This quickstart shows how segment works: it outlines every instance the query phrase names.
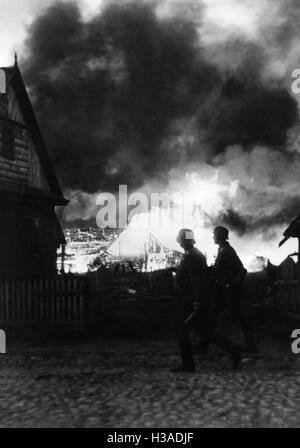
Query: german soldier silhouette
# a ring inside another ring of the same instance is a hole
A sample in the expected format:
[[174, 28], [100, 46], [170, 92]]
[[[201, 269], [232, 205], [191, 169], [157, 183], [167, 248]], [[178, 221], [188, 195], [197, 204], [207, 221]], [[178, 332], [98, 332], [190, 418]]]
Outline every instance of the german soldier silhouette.
[[195, 369], [190, 332], [193, 329], [202, 336], [204, 344], [213, 343], [228, 352], [231, 356], [233, 362], [232, 367], [235, 369], [241, 366], [241, 351], [239, 346], [233, 342], [217, 333], [217, 319], [220, 309], [215, 291], [210, 286], [210, 274], [204, 254], [194, 247], [195, 241], [193, 232], [189, 229], [181, 229], [178, 234], [177, 241], [184, 250], [184, 257], [177, 271], [177, 283], [180, 290], [180, 314], [176, 324], [176, 332], [180, 348], [181, 356], [181, 364], [170, 371], [175, 372], [193, 372]]

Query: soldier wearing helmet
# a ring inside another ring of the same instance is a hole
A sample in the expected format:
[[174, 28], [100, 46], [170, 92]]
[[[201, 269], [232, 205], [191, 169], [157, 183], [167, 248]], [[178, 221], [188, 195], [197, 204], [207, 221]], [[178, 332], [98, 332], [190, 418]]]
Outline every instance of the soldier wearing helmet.
[[240, 325], [243, 331], [246, 343], [246, 352], [256, 352], [257, 349], [249, 319], [242, 304], [244, 280], [247, 272], [233, 247], [228, 242], [229, 236], [229, 232], [227, 228], [222, 226], [217, 226], [213, 231], [214, 242], [219, 246], [218, 253], [213, 269], [216, 285], [216, 291], [218, 306], [219, 310], [225, 308], [229, 310], [234, 318]]
[[[192, 345], [190, 335], [190, 328], [195, 329], [198, 334], [203, 336], [203, 339], [214, 343], [231, 354], [235, 365], [239, 363], [241, 358], [239, 349], [235, 344], [223, 337], [218, 336], [214, 332], [215, 328], [214, 319], [215, 314], [210, 302], [209, 283], [209, 274], [206, 259], [202, 252], [195, 248], [195, 239], [192, 230], [188, 229], [181, 229], [177, 237], [177, 241], [184, 250], [184, 257], [177, 271], [177, 283], [181, 291], [181, 306], [180, 315], [176, 325], [176, 332], [180, 347], [182, 362], [180, 366], [172, 370], [172, 372], [194, 372], [195, 366], [192, 351]], [[207, 317], [208, 325], [203, 324]]]
[[245, 276], [247, 272], [242, 263], [240, 259], [233, 248], [228, 242], [229, 236], [229, 230], [225, 227], [219, 226], [215, 228], [213, 233], [214, 237], [214, 241], [219, 247], [218, 254], [214, 266], [214, 270], [216, 277], [217, 281], [223, 286], [232, 287], [237, 287], [241, 286]]
[[188, 229], [181, 229], [178, 234], [176, 240], [184, 250], [184, 256], [182, 262], [177, 270], [176, 280], [178, 285], [184, 293], [186, 299], [195, 309], [199, 307], [206, 297], [208, 282], [206, 257], [204, 255], [201, 251], [194, 247], [195, 243], [194, 234], [192, 230]]
[[206, 259], [203, 253], [194, 247], [195, 243], [194, 232], [189, 229], [181, 229], [178, 234], [176, 240], [184, 251], [184, 256], [176, 272], [176, 282], [180, 292], [180, 304], [179, 317], [176, 323], [176, 333], [179, 343], [182, 362], [180, 366], [170, 371], [175, 372], [191, 372], [195, 370], [195, 366], [192, 351], [192, 345], [190, 337], [190, 327], [196, 328], [200, 324], [199, 319], [200, 315], [194, 312], [200, 308], [207, 296], [208, 284], [208, 271]]

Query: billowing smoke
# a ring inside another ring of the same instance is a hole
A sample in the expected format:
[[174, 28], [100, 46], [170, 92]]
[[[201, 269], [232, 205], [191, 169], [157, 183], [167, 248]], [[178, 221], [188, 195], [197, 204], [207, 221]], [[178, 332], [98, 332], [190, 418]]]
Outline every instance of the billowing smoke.
[[[137, 0], [128, 2], [105, 2], [100, 12], [92, 18], [83, 19], [76, 3], [57, 3], [44, 10], [29, 28], [24, 62], [25, 76], [55, 167], [65, 190], [92, 194], [102, 191], [116, 191], [119, 184], [126, 184], [132, 190], [151, 184], [168, 187], [178, 185], [171, 178], [174, 173], [183, 173], [189, 170], [201, 172], [205, 167], [217, 172], [221, 183], [237, 182], [236, 195], [223, 197], [222, 210], [216, 210], [215, 218], [223, 221], [240, 234], [267, 229], [273, 224], [288, 223], [300, 210], [300, 200], [298, 195], [300, 164], [299, 158], [298, 105], [290, 90], [290, 74], [300, 60], [300, 35], [297, 19], [300, 10], [295, 0], [270, 2], [273, 6], [263, 23], [257, 22], [255, 35], [251, 36], [236, 30], [232, 33], [208, 25], [205, 5], [199, 1], [181, 2], [154, 2]], [[71, 204], [69, 219], [87, 218], [96, 213], [88, 200], [81, 206], [77, 199], [73, 209]]]
[[85, 23], [76, 4], [57, 3], [46, 10], [32, 25], [27, 43], [28, 53], [25, 68], [27, 84], [31, 90], [53, 159], [63, 185], [69, 188], [78, 188], [87, 192], [95, 192], [101, 189], [114, 189], [119, 183], [129, 183], [132, 188], [142, 186], [145, 180], [164, 175], [177, 161], [161, 152], [161, 144], [173, 120], [195, 114], [200, 105], [221, 81], [219, 71], [205, 59], [198, 45], [198, 35], [195, 26], [184, 19], [176, 17], [159, 21], [152, 6], [139, 1], [127, 5], [111, 4], [100, 14]]

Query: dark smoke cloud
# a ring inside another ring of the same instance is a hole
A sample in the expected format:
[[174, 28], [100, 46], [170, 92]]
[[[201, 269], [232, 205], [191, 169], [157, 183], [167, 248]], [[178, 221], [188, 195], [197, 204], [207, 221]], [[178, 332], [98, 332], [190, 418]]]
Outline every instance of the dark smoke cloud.
[[255, 43], [246, 41], [236, 37], [218, 45], [209, 51], [213, 59], [216, 54], [219, 69], [225, 72], [224, 80], [219, 89], [219, 93], [215, 98], [213, 103], [201, 121], [201, 126], [207, 126], [210, 142], [216, 153], [223, 151], [228, 145], [239, 144], [245, 149], [250, 149], [255, 145], [265, 145], [274, 148], [284, 147], [287, 139], [288, 130], [297, 122], [298, 114], [297, 102], [291, 96], [281, 80], [274, 85], [264, 76], [265, 66], [268, 56], [264, 48]]
[[83, 23], [77, 5], [58, 3], [48, 9], [33, 23], [27, 43], [29, 55], [26, 61], [25, 77], [35, 100], [35, 104], [54, 162], [65, 187], [94, 192], [103, 189], [113, 189], [117, 184], [129, 182], [131, 187], [141, 186], [147, 178], [158, 176], [167, 171], [176, 161], [164, 157], [160, 152], [160, 144], [172, 120], [194, 113], [202, 96], [207, 95], [218, 81], [218, 71], [204, 60], [197, 46], [197, 33], [192, 24], [176, 18], [158, 21], [151, 6], [139, 2], [123, 6], [114, 4], [107, 7], [104, 12], [87, 23]]
[[[210, 149], [204, 156], [209, 163], [216, 154], [222, 153], [228, 145], [239, 144], [245, 151], [257, 144], [284, 149], [288, 130], [295, 124], [298, 115], [296, 102], [281, 84], [269, 86], [263, 76], [265, 53], [260, 46], [235, 37], [213, 49], [217, 57], [210, 59], [199, 41], [199, 24], [184, 16], [157, 17], [154, 6], [140, 1], [125, 4], [109, 3], [102, 12], [87, 22], [83, 20], [75, 3], [58, 3], [45, 10], [30, 26], [27, 42], [27, 56], [24, 62], [26, 82], [30, 89], [52, 158], [64, 187], [89, 192], [117, 189], [117, 184], [128, 183], [130, 188], [137, 188], [154, 179], [164, 179], [170, 170], [177, 166], [178, 158], [166, 144], [171, 137], [174, 122], [182, 123], [190, 118], [195, 124], [193, 131], [204, 145], [193, 145], [187, 154], [189, 164], [203, 159], [203, 147]], [[219, 63], [229, 50], [239, 55], [237, 63], [231, 67]], [[231, 222], [235, 215], [233, 210], [228, 214]]]
[[240, 144], [246, 149], [255, 144], [260, 144], [275, 147], [281, 147], [285, 145], [288, 131], [295, 123], [298, 115], [297, 105], [284, 88], [271, 89], [259, 84], [247, 83], [236, 77], [232, 77], [223, 85], [222, 90], [213, 119], [209, 124], [209, 133], [212, 144], [217, 152], [224, 150], [227, 146], [235, 144]]
[[222, 225], [226, 226], [236, 233], [240, 237], [250, 233], [254, 234], [258, 231], [263, 232], [265, 235], [269, 233], [269, 238], [272, 237], [270, 230], [274, 224], [281, 225], [283, 229], [286, 224], [292, 221], [300, 210], [300, 198], [293, 198], [284, 203], [279, 210], [271, 214], [262, 215], [258, 217], [249, 214], [243, 215], [236, 211], [230, 208], [220, 214], [211, 221], [215, 225]]

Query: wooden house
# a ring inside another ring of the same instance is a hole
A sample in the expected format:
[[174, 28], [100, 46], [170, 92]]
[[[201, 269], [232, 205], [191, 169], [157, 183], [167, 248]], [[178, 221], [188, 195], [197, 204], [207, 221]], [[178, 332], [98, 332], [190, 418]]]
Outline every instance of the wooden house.
[[52, 276], [56, 274], [56, 253], [59, 246], [64, 243], [64, 236], [55, 212], [55, 206], [64, 206], [68, 202], [63, 196], [48, 154], [30, 101], [18, 66], [16, 61], [15, 66], [1, 68], [1, 73], [5, 75], [6, 88], [4, 93], [0, 93], [0, 203], [1, 207], [0, 220], [0, 278], [31, 278]]

